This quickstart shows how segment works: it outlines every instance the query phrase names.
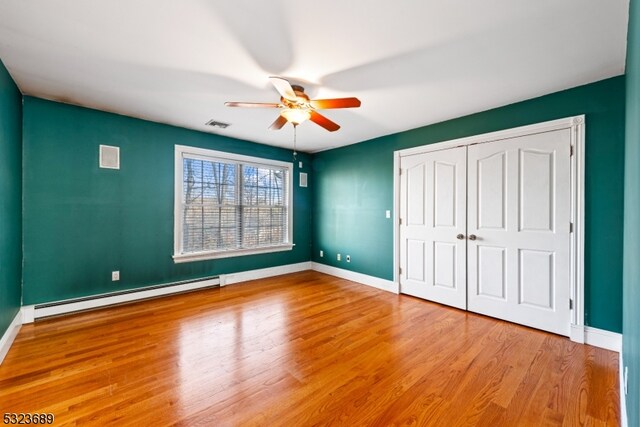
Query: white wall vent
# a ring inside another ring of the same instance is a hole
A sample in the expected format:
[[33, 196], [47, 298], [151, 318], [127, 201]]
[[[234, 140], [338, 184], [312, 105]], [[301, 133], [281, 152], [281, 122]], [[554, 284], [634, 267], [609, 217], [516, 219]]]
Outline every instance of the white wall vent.
[[99, 162], [100, 168], [116, 169], [120, 169], [120, 160], [119, 147], [114, 146], [100, 145], [99, 156]]

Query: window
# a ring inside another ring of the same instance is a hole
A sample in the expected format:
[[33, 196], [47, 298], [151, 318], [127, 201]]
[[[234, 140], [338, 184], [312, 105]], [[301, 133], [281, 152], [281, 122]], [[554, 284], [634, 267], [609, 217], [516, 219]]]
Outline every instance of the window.
[[292, 249], [291, 163], [282, 162], [184, 146], [176, 146], [175, 181], [175, 234], [174, 261], [181, 262], [279, 251]]

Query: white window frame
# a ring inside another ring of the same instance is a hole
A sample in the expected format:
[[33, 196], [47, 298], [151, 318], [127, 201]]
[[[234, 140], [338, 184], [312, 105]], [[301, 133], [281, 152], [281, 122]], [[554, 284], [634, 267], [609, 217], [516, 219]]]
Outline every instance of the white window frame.
[[[174, 251], [173, 258], [175, 263], [180, 263], [205, 260], [285, 251], [293, 249], [293, 163], [231, 153], [180, 145], [175, 145], [174, 190]], [[182, 203], [183, 181], [183, 159], [185, 155], [191, 158], [198, 158], [211, 161], [221, 161], [261, 167], [274, 167], [286, 169], [287, 175], [286, 183], [287, 199], [287, 220], [288, 224], [287, 235], [287, 243], [279, 245], [268, 246], [257, 248], [239, 249], [216, 251], [206, 251], [182, 253], [183, 214]]]

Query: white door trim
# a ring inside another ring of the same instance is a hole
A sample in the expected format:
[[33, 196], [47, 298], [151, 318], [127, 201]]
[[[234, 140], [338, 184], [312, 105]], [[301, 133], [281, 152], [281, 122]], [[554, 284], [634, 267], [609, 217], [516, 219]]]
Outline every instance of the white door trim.
[[[400, 163], [401, 157], [462, 146], [466, 146], [539, 133], [563, 129], [571, 129], [571, 145], [573, 153], [571, 160], [571, 218], [573, 225], [573, 231], [570, 238], [571, 243], [570, 258], [571, 269], [570, 274], [570, 294], [573, 301], [573, 308], [571, 312], [571, 327], [584, 327], [584, 223], [585, 129], [585, 115], [579, 115], [571, 117], [483, 134], [401, 150], [394, 151], [394, 281], [399, 288], [400, 246], [399, 220], [400, 206]], [[584, 334], [571, 334], [571, 340], [584, 343]]]

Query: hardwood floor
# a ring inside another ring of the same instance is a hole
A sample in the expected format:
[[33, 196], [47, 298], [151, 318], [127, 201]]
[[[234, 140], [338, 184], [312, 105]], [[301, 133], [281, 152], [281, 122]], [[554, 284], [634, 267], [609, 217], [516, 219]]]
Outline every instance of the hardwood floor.
[[298, 426], [329, 425], [539, 426], [620, 425], [617, 353], [575, 343], [558, 336], [404, 296], [399, 296], [315, 272], [305, 272], [51, 319], [24, 326], [0, 369], [0, 412], [54, 413], [56, 425], [237, 425]]

